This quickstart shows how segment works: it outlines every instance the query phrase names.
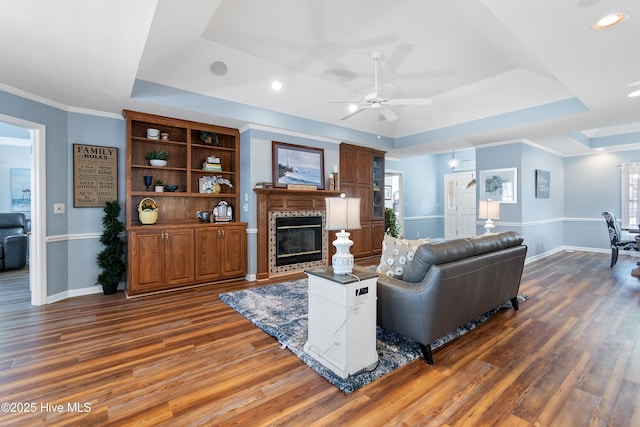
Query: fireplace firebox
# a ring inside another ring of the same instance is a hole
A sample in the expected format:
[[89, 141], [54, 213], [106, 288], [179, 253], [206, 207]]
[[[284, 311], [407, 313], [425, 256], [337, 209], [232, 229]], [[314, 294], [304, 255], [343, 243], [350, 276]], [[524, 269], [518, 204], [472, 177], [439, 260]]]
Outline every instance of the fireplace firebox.
[[317, 261], [322, 259], [322, 216], [308, 216], [306, 217], [282, 217], [276, 218], [276, 250], [275, 265], [280, 266]]
[[269, 274], [276, 274], [288, 273], [316, 267], [327, 264], [328, 248], [328, 233], [324, 228], [326, 215], [324, 210], [301, 210], [299, 211], [273, 211], [269, 213]]

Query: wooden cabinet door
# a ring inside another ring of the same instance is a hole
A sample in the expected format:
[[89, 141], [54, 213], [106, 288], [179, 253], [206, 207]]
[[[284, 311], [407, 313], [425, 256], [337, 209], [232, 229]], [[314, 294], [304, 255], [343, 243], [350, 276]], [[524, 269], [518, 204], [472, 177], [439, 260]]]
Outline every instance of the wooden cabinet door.
[[371, 255], [371, 223], [365, 222], [361, 224], [361, 228], [357, 230], [349, 230], [350, 238], [354, 243], [351, 249], [352, 255], [356, 258], [362, 257], [366, 257]]
[[175, 229], [166, 231], [165, 253], [166, 281], [167, 285], [179, 285], [193, 282], [195, 277], [194, 270], [194, 230], [191, 228]]
[[350, 148], [344, 144], [341, 144], [340, 149], [340, 166], [339, 183], [341, 191], [343, 185], [355, 185], [357, 181], [356, 180], [356, 168], [354, 167], [356, 164], [356, 151]]
[[195, 247], [196, 271], [196, 276], [197, 280], [208, 280], [212, 281], [218, 279], [222, 276], [221, 263], [222, 252], [221, 247], [221, 229], [218, 227], [213, 227], [209, 228], [201, 228], [196, 231]]
[[361, 150], [356, 152], [355, 157], [355, 165], [356, 183], [363, 184], [368, 184], [371, 188], [372, 178], [373, 178], [372, 171], [372, 156], [370, 152]]
[[246, 275], [247, 269], [247, 240], [245, 226], [227, 226], [222, 229], [223, 235], [223, 251], [224, 256], [221, 257], [222, 267], [222, 273], [223, 277], [236, 277]]
[[373, 221], [371, 228], [371, 253], [374, 255], [380, 255], [382, 252], [382, 243], [384, 239], [385, 225], [384, 221], [380, 222], [381, 221]]
[[133, 295], [143, 290], [158, 288], [164, 287], [165, 273], [164, 262], [165, 258], [164, 235], [164, 231], [150, 231], [148, 232], [133, 232], [129, 234], [129, 247], [130, 261], [128, 265], [129, 272], [128, 289], [129, 294]]
[[372, 204], [373, 204], [371, 187], [366, 185], [359, 185], [355, 187], [355, 193], [352, 197], [360, 198], [360, 212], [361, 222], [366, 222], [371, 220], [372, 212]]

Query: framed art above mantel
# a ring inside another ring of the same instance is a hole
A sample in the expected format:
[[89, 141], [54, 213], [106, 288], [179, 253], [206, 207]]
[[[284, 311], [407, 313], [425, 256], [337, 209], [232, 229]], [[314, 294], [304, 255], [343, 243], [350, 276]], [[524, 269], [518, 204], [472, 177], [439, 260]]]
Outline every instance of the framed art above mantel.
[[319, 148], [306, 147], [287, 143], [272, 141], [273, 182], [274, 187], [285, 188], [291, 184], [315, 186], [319, 190], [325, 188], [324, 167], [324, 150]]

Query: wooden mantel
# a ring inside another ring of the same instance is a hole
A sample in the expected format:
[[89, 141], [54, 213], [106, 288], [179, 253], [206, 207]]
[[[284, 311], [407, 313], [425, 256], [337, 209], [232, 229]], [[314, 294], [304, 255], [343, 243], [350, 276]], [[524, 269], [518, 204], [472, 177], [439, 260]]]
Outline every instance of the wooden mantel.
[[269, 279], [269, 214], [273, 211], [292, 211], [315, 210], [325, 210], [325, 197], [337, 197], [342, 193], [338, 191], [314, 190], [309, 191], [303, 190], [292, 190], [276, 188], [257, 188], [253, 190], [257, 196], [257, 280]]

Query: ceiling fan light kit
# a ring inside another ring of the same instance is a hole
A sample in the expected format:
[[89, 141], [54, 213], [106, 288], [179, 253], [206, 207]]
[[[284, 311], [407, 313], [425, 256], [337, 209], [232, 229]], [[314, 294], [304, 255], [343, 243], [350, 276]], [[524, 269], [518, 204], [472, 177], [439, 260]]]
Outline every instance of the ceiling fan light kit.
[[386, 89], [389, 91], [396, 87], [390, 84], [384, 84], [382, 91], [379, 91], [378, 73], [379, 67], [379, 62], [382, 56], [381, 52], [375, 51], [371, 53], [371, 57], [374, 62], [374, 91], [366, 94], [363, 101], [347, 100], [333, 100], [328, 102], [333, 103], [345, 103], [350, 104], [349, 109], [349, 113], [341, 117], [339, 120], [345, 120], [365, 110], [377, 110], [380, 116], [390, 122], [398, 120], [398, 116], [388, 106], [424, 106], [433, 104], [431, 98], [398, 98], [394, 99], [384, 96], [382, 92]]

